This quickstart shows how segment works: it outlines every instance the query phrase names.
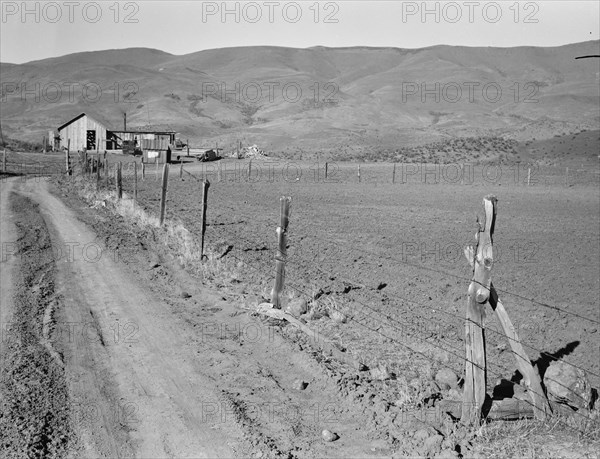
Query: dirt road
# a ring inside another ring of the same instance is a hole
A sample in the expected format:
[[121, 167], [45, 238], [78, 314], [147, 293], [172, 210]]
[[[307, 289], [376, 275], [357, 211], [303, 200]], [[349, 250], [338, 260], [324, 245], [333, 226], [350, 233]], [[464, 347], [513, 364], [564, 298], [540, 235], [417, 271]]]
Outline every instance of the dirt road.
[[[79, 218], [78, 214], [50, 192], [46, 180], [4, 180], [1, 185], [2, 242], [13, 242], [22, 237], [11, 223], [12, 217], [22, 211], [9, 203], [20, 198], [19, 205], [38, 208], [50, 236], [52, 255], [52, 299], [45, 308], [41, 340], [53, 361], [53, 369], [62, 369], [68, 395], [71, 432], [69, 454], [73, 457], [340, 457], [385, 456], [385, 448], [374, 447], [361, 412], [338, 397], [334, 386], [314, 361], [279, 336], [272, 327], [244, 313], [216, 292], [208, 291], [164, 260], [147, 251], [142, 244], [119, 251], [107, 248], [105, 237], [97, 234]], [[2, 323], [10, 322], [15, 295], [11, 287], [13, 273], [22, 268], [23, 258], [11, 253], [2, 264]], [[328, 444], [320, 438], [324, 427], [334, 430], [341, 438]]]

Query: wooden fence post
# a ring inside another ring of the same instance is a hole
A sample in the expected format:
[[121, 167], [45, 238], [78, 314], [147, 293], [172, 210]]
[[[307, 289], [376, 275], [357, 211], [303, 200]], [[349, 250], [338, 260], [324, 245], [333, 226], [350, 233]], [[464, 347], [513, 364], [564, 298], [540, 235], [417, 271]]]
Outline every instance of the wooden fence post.
[[565, 178], [565, 186], [568, 187], [569, 185], [569, 169], [570, 168], [566, 167]]
[[208, 195], [208, 191], [210, 183], [206, 178], [202, 185], [202, 198], [201, 221], [201, 261], [204, 256], [204, 247], [206, 224], [207, 201]]
[[250, 159], [248, 166], [248, 181], [250, 181], [251, 173], [252, 163], [252, 159]]
[[273, 286], [271, 297], [271, 302], [274, 308], [281, 308], [281, 294], [283, 290], [285, 278], [285, 267], [287, 255], [286, 244], [287, 229], [289, 222], [289, 209], [291, 202], [291, 197], [280, 197], [280, 203], [281, 207], [280, 212], [280, 225], [277, 229], [278, 241], [278, 249], [275, 257], [276, 263], [276, 275], [274, 287]]
[[100, 174], [100, 170], [101, 160], [99, 152], [97, 155], [96, 164], [96, 188], [100, 187], [99, 186], [101, 176]]
[[[6, 164], [6, 148], [4, 148], [3, 151], [3, 172], [6, 172], [7, 169]], [[67, 165], [67, 169], [68, 171], [68, 167]]]
[[528, 168], [527, 182], [527, 186], [530, 186], [531, 168]]
[[164, 222], [166, 207], [167, 192], [168, 182], [168, 176], [169, 168], [168, 163], [165, 163], [163, 168], [161, 193], [160, 212], [159, 226], [162, 226]]
[[108, 159], [105, 159], [104, 164], [105, 162], [105, 183], [108, 188], [109, 185], [109, 163]]
[[514, 327], [504, 307], [500, 302], [491, 280], [491, 272], [493, 265], [492, 239], [496, 216], [496, 198], [492, 196], [484, 197], [485, 219], [476, 236], [477, 244], [475, 248], [469, 246], [465, 250], [465, 255], [473, 268], [473, 279], [470, 284], [468, 294], [466, 333], [466, 366], [462, 413], [461, 420], [472, 425], [479, 424], [486, 393], [486, 363], [484, 330], [482, 324], [485, 306], [488, 302], [495, 312], [515, 356], [517, 367], [523, 378], [533, 403], [535, 417], [543, 421], [552, 410], [541, 385], [541, 379], [537, 370], [531, 363], [521, 344]]
[[145, 180], [145, 164], [142, 160], [141, 167], [142, 182], [143, 181]]
[[392, 184], [396, 183], [395, 182], [396, 170], [396, 163], [394, 163], [393, 167], [392, 180]]
[[68, 139], [67, 144], [67, 148], [65, 156], [66, 158], [66, 171], [67, 175], [71, 175], [70, 164], [69, 156], [70, 152], [70, 139]]
[[357, 173], [358, 177], [358, 181], [360, 184], [361, 180], [360, 165], [359, 163], [358, 167], [358, 171]]
[[88, 171], [88, 164], [87, 151], [84, 151], [83, 156], [83, 171], [84, 175], [87, 175]]
[[328, 176], [328, 162], [325, 162], [325, 180], [327, 180]]
[[180, 160], [180, 164], [179, 177], [182, 181], [183, 179], [183, 162], [184, 161]]
[[189, 158], [189, 149], [190, 151], [189, 144], [189, 139], [186, 139], [187, 157], [188, 156]]
[[494, 228], [496, 212], [496, 197], [487, 195], [484, 199], [485, 214], [483, 227], [480, 223], [476, 236], [476, 246], [465, 249], [465, 255], [473, 267], [473, 277], [468, 289], [468, 297], [466, 315], [466, 328], [465, 343], [466, 347], [465, 378], [461, 421], [473, 425], [478, 425], [481, 418], [481, 411], [485, 400], [486, 390], [486, 361], [483, 322], [485, 311], [485, 305], [488, 301], [491, 282], [491, 271], [493, 263], [492, 238]]
[[138, 163], [134, 162], [134, 197], [133, 195], [134, 203], [133, 201], [134, 208], [135, 208], [137, 201], [138, 184], [137, 175], [137, 164]]
[[155, 157], [155, 180], [158, 180], [158, 157]]
[[116, 185], [116, 191], [118, 200], [122, 200], [122, 164], [123, 163], [119, 162], [116, 165], [115, 173]]

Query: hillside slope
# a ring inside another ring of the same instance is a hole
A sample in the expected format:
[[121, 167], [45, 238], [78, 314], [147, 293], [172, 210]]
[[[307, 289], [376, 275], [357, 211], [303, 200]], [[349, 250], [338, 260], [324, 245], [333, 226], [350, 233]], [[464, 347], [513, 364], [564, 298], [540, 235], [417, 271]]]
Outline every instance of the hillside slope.
[[460, 136], [484, 135], [503, 136], [519, 139], [546, 138], [583, 129], [598, 129], [600, 122], [600, 59], [574, 60], [577, 55], [600, 54], [600, 42], [592, 41], [556, 47], [479, 48], [440, 46], [418, 49], [378, 48], [315, 48], [247, 47], [216, 49], [178, 56], [152, 49], [138, 48], [81, 53], [22, 64], [1, 64], [3, 135], [33, 141], [83, 111], [106, 121], [114, 128], [122, 127], [123, 113], [127, 113], [128, 125], [175, 129], [195, 144], [211, 143], [232, 146], [238, 139], [274, 151], [346, 151], [391, 149]]

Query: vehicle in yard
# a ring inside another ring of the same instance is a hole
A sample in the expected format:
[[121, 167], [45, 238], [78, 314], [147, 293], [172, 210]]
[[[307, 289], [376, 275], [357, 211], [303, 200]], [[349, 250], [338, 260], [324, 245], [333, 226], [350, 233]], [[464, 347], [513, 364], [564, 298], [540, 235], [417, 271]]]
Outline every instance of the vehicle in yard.
[[219, 149], [213, 148], [205, 149], [201, 149], [195, 148], [193, 149], [189, 148], [189, 154], [178, 154], [175, 159], [179, 160], [187, 157], [190, 158], [195, 158], [199, 161], [204, 162], [212, 161], [216, 160], [220, 158], [219, 152], [220, 148]]

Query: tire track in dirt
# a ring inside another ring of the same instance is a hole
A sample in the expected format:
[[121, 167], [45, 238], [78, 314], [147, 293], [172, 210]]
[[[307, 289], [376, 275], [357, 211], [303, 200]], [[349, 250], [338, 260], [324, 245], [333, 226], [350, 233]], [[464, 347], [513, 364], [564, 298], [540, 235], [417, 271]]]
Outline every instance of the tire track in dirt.
[[35, 204], [21, 195], [11, 192], [14, 181], [2, 182], [2, 307], [0, 369], [0, 450], [2, 457], [62, 457], [66, 452], [71, 432], [70, 415], [64, 372], [59, 356], [43, 334], [48, 331], [52, 321], [51, 311], [55, 302], [54, 281], [55, 266], [52, 258], [49, 234]]

